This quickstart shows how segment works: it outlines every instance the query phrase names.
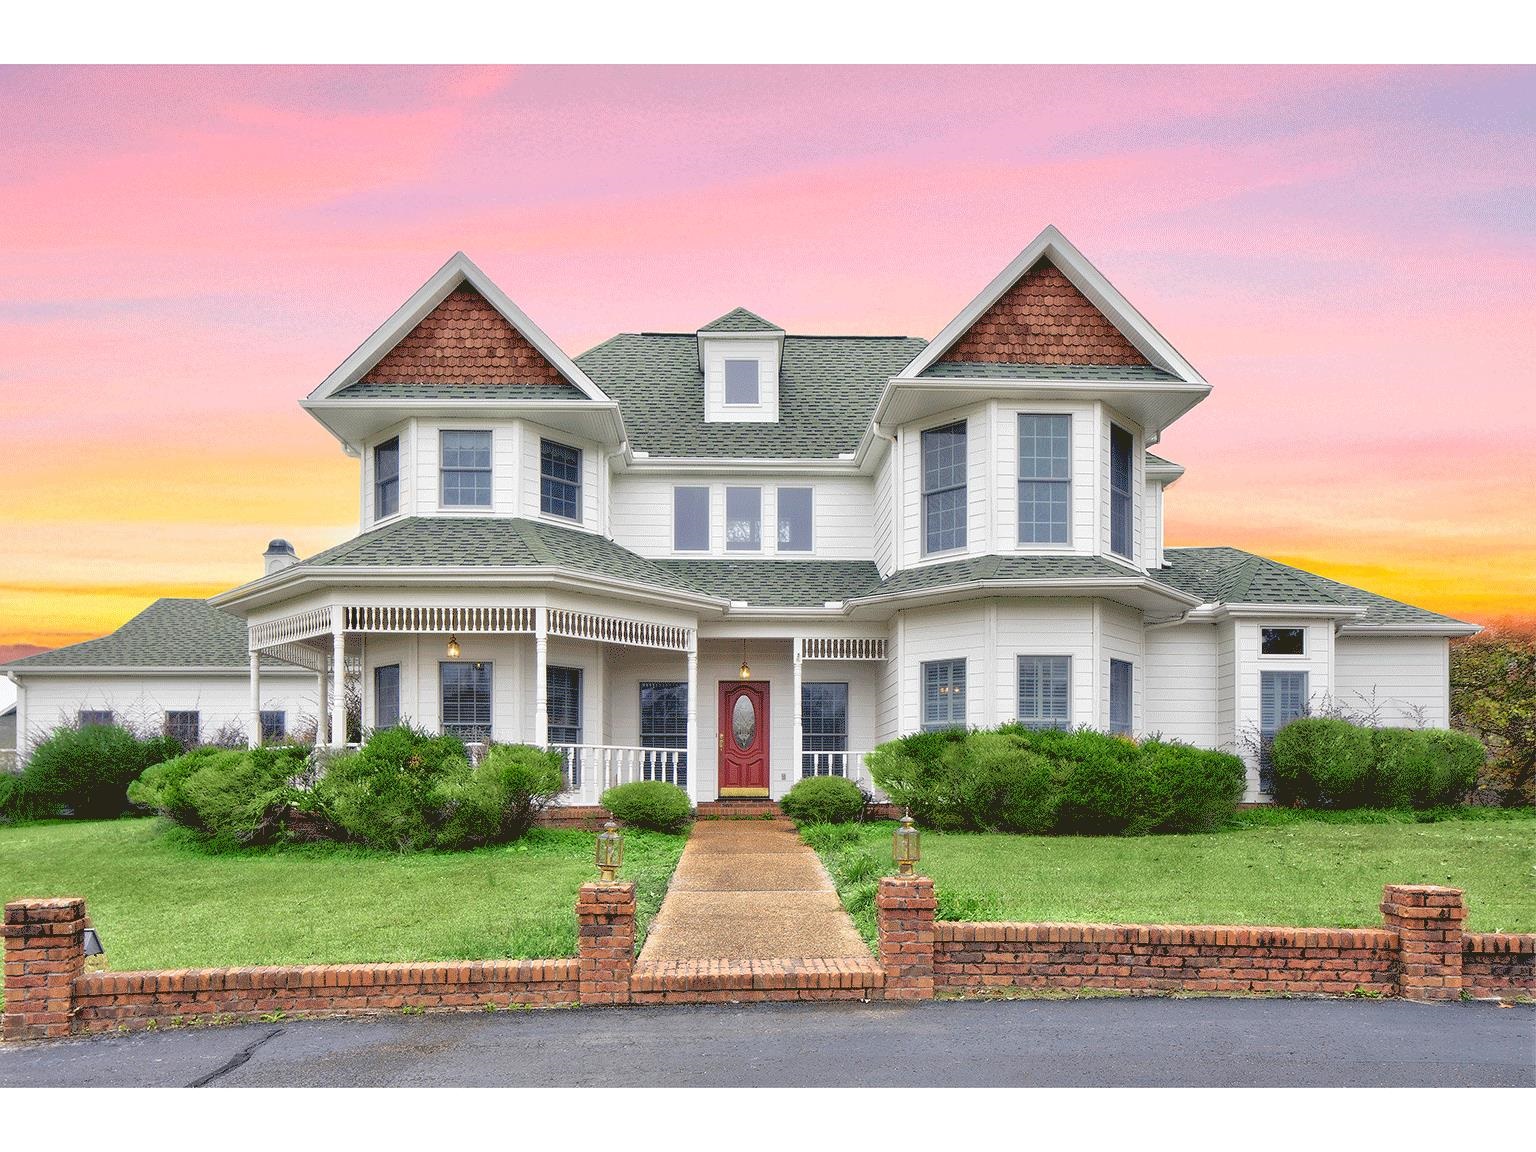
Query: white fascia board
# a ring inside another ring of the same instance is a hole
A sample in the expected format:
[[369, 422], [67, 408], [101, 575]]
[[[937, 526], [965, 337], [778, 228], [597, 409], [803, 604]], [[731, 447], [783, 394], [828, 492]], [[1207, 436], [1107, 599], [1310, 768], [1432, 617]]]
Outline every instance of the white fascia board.
[[852, 598], [845, 602], [845, 610], [851, 614], [858, 609], [927, 601], [969, 598], [977, 594], [1004, 596], [1111, 595], [1128, 591], [1145, 592], [1170, 601], [1192, 607], [1201, 604], [1200, 599], [1148, 578], [1110, 579], [1081, 578], [1039, 581], [976, 580], [930, 588]]
[[532, 345], [590, 400], [606, 402], [610, 400], [583, 371], [497, 286], [461, 251], [456, 253], [349, 357], [306, 397], [307, 401], [324, 400], [361, 378], [456, 288], [466, 283], [475, 289]]
[[736, 342], [772, 340], [778, 343], [780, 358], [780, 370], [782, 374], [782, 363], [783, 347], [786, 334], [783, 329], [775, 329], [749, 332], [703, 331], [696, 332], [698, 366], [701, 371], [705, 371], [706, 351], [706, 344], [711, 341], [726, 342]]
[[1211, 606], [1210, 618], [1214, 620], [1262, 619], [1271, 618], [1296, 619], [1330, 619], [1347, 620], [1362, 616], [1367, 612], [1367, 608], [1345, 605], [1237, 603], [1222, 603]]
[[1202, 381], [1082, 381], [1018, 378], [904, 377], [892, 377], [883, 389], [873, 417], [876, 428], [884, 428], [890, 421], [890, 409], [899, 396], [926, 392], [942, 398], [947, 392], [956, 394], [952, 400], [940, 400], [957, 407], [991, 398], [1026, 400], [1097, 400], [1113, 406], [1120, 406], [1119, 401], [1141, 397], [1179, 397], [1183, 399], [1162, 421], [1164, 426], [1172, 423], [1210, 394], [1212, 386]]
[[1170, 462], [1166, 464], [1154, 464], [1150, 462], [1144, 462], [1144, 474], [1146, 479], [1151, 482], [1160, 483], [1165, 487], [1170, 486], [1185, 474], [1186, 469], [1182, 466]]
[[858, 461], [835, 458], [764, 458], [760, 459], [639, 456], [630, 455], [624, 459], [620, 470], [626, 472], [693, 472], [727, 474], [743, 474], [769, 472], [804, 474], [844, 475], [860, 471]]
[[1485, 630], [1481, 625], [1463, 622], [1427, 623], [1417, 625], [1403, 624], [1381, 625], [1371, 625], [1356, 623], [1344, 623], [1338, 630], [1341, 635], [1362, 636], [1407, 637], [1418, 636], [1452, 638], [1473, 636]]
[[[301, 400], [300, 407], [311, 413], [342, 445], [349, 455], [360, 456], [357, 444], [336, 424], [348, 414], [384, 413], [377, 425], [382, 428], [410, 417], [476, 418], [509, 417], [529, 418], [565, 428], [565, 418], [592, 415], [607, 419], [607, 437], [591, 437], [606, 445], [623, 443], [627, 435], [618, 403], [610, 400], [524, 400], [493, 398], [472, 398], [456, 399], [451, 396], [403, 398], [363, 397], [334, 397]], [[360, 432], [354, 421], [353, 432]], [[360, 438], [375, 434], [367, 431]]]
[[914, 378], [940, 359], [965, 332], [1041, 258], [1046, 257], [1094, 304], [1149, 361], [1189, 382], [1204, 382], [1200, 374], [1084, 256], [1053, 224], [1047, 227], [945, 327], [900, 375], [904, 378]]

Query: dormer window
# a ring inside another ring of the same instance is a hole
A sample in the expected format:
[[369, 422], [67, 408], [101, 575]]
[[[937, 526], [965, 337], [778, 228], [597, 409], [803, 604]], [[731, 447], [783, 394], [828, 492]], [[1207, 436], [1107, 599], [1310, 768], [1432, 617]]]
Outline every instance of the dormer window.
[[759, 361], [755, 359], [725, 359], [724, 364], [725, 405], [756, 405], [760, 403], [760, 376]]

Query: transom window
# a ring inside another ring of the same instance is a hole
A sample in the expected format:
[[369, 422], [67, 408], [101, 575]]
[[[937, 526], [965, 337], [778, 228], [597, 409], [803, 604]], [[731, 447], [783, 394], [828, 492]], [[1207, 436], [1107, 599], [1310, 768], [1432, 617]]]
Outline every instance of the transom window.
[[111, 726], [115, 721], [115, 713], [110, 710], [79, 710], [77, 714], [77, 725], [82, 728], [92, 726]]
[[756, 487], [726, 487], [726, 546], [728, 550], [761, 551], [761, 489]]
[[938, 730], [952, 728], [964, 728], [966, 724], [966, 660], [959, 659], [923, 663], [921, 667], [922, 725], [924, 730]]
[[1109, 663], [1109, 683], [1110, 693], [1109, 726], [1112, 733], [1126, 735], [1131, 733], [1133, 721], [1132, 703], [1133, 667], [1130, 662], [1112, 659]]
[[1018, 539], [1020, 543], [1068, 543], [1070, 539], [1070, 416], [1021, 414], [1019, 418]]
[[813, 547], [813, 489], [806, 487], [778, 487], [777, 492], [778, 550], [782, 552], [811, 551]]
[[489, 507], [491, 503], [491, 455], [492, 435], [489, 430], [461, 431], [445, 430], [440, 433], [442, 505], [446, 507]]
[[396, 664], [375, 667], [374, 679], [375, 728], [388, 729], [398, 725], [400, 718], [400, 666]]
[[286, 712], [282, 710], [262, 710], [259, 715], [261, 728], [260, 740], [263, 744], [283, 742], [287, 737]]
[[724, 363], [724, 403], [728, 405], [755, 405], [760, 403], [760, 381], [759, 362], [755, 359], [726, 359]]
[[1033, 729], [1065, 729], [1070, 727], [1070, 658], [1066, 656], [1019, 656], [1018, 661], [1018, 719], [1023, 726]]
[[[643, 749], [664, 749], [685, 750], [687, 746], [687, 682], [645, 682], [639, 684], [640, 708], [640, 743]], [[655, 756], [648, 751], [643, 755], [642, 770], [644, 779], [660, 779], [686, 787], [686, 752], [670, 756]], [[675, 772], [667, 771], [672, 764], [676, 766]]]
[[674, 503], [673, 515], [674, 551], [708, 551], [710, 547], [710, 491], [708, 487], [696, 486], [678, 486], [673, 489]]
[[540, 445], [541, 509], [544, 513], [578, 521], [582, 520], [581, 507], [581, 451], [557, 442], [541, 439]]
[[375, 446], [374, 454], [375, 519], [383, 519], [399, 512], [399, 490], [400, 444], [397, 436]]
[[1111, 521], [1111, 551], [1130, 560], [1132, 555], [1132, 525], [1133, 437], [1129, 432], [1116, 425], [1111, 425], [1110, 437]]
[[835, 682], [815, 683], [802, 683], [802, 775], [847, 775], [849, 684]]
[[490, 739], [492, 728], [492, 665], [484, 662], [440, 662], [442, 708], [442, 732], [469, 742], [485, 742]]
[[200, 744], [200, 715], [198, 711], [166, 711], [164, 719], [164, 733], [179, 743], [185, 748], [191, 748]]
[[960, 423], [924, 431], [921, 438], [924, 553], [936, 553], [965, 547], [967, 523], [966, 495], [967, 474], [966, 423]]
[[1260, 721], [1260, 790], [1269, 793], [1273, 793], [1273, 742], [1276, 732], [1286, 724], [1306, 714], [1308, 693], [1308, 673], [1304, 671], [1261, 671], [1260, 692], [1261, 696]]
[[1305, 628], [1261, 628], [1261, 654], [1266, 656], [1275, 655], [1305, 655]]
[[548, 737], [550, 744], [580, 744], [582, 740], [582, 669], [576, 668], [549, 666], [546, 670]]

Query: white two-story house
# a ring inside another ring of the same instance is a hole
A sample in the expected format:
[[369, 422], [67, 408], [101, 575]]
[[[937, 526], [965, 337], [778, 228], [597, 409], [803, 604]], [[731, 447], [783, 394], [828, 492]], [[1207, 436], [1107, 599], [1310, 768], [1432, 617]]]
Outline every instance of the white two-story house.
[[[480, 741], [530, 742], [564, 749], [571, 803], [594, 803], [605, 785], [634, 778], [672, 779], [697, 799], [780, 796], [805, 774], [844, 774], [867, 783], [863, 756], [879, 743], [919, 729], [1018, 722], [1156, 735], [1245, 754], [1251, 800], [1268, 790], [1260, 752], [1266, 734], [1322, 700], [1370, 701], [1380, 723], [1448, 723], [1448, 640], [1477, 628], [1231, 548], [1165, 548], [1163, 503], [1183, 469], [1151, 452], [1169, 426], [1207, 397], [1211, 386], [1055, 228], [1047, 228], [934, 338], [794, 335], [741, 308], [690, 332], [621, 334], [572, 359], [466, 257], [457, 254], [302, 403], [360, 465], [359, 535], [306, 560], [274, 541], [262, 576], [195, 609], [245, 628], [243, 683], [248, 731], [269, 734], [273, 677], [319, 712], [322, 742], [343, 741], [345, 670], [360, 669], [364, 725], [414, 724]], [[10, 664], [23, 700], [54, 681], [71, 648]]]

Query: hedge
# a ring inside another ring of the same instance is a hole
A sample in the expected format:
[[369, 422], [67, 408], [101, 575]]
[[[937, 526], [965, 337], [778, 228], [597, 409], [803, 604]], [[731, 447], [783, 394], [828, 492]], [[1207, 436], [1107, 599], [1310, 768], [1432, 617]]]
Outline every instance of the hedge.
[[7, 819], [33, 819], [65, 815], [94, 819], [116, 817], [129, 809], [128, 787], [146, 768], [180, 754], [182, 745], [166, 735], [142, 740], [117, 724], [58, 728], [34, 748], [23, 772], [14, 778], [0, 804], [0, 815]]
[[1279, 729], [1273, 743], [1276, 801], [1287, 805], [1339, 809], [1370, 807], [1425, 809], [1459, 802], [1470, 792], [1486, 759], [1486, 748], [1474, 737], [1459, 731], [1364, 727], [1336, 719], [1300, 718]]
[[866, 798], [861, 789], [852, 781], [840, 776], [814, 776], [802, 779], [793, 786], [780, 802], [781, 809], [794, 820], [802, 824], [845, 823], [859, 819], [863, 814]]
[[601, 793], [600, 804], [618, 821], [630, 826], [662, 832], [678, 832], [688, 824], [693, 814], [692, 805], [686, 792], [678, 786], [661, 781], [636, 781], [612, 787]]

